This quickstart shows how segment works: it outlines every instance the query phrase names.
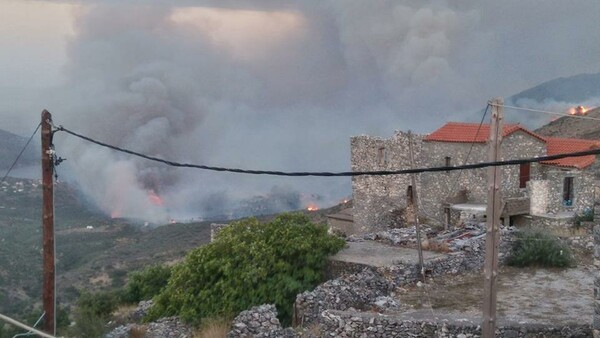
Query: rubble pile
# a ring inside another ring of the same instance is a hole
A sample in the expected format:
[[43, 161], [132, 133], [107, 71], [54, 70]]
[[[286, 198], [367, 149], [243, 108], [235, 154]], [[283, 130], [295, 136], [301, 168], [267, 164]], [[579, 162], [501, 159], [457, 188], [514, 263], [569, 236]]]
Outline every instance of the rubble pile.
[[249, 310], [243, 311], [234, 319], [231, 330], [227, 336], [228, 338], [243, 337], [260, 337], [264, 338], [277, 337], [296, 337], [297, 335], [292, 328], [283, 329], [277, 317], [277, 311], [275, 306], [270, 304], [262, 305], [253, 307]]
[[[368, 240], [385, 242], [392, 245], [399, 246], [416, 247], [417, 244], [415, 226], [403, 228], [397, 228], [378, 232], [359, 235], [351, 235], [346, 240], [350, 242], [355, 242]], [[432, 228], [425, 225], [421, 225], [421, 234], [423, 238], [432, 236], [436, 233]]]

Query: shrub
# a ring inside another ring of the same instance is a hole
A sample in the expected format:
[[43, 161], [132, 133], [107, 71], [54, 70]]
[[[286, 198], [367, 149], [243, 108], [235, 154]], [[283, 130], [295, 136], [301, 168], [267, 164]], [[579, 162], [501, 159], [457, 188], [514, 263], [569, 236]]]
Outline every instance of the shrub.
[[111, 314], [117, 307], [121, 296], [114, 292], [107, 292], [89, 293], [85, 292], [80, 295], [77, 301], [77, 308], [74, 315], [76, 325], [71, 330], [71, 335], [78, 337], [100, 337], [106, 329], [105, 324]]
[[167, 284], [168, 280], [171, 275], [171, 268], [163, 265], [155, 265], [133, 273], [129, 276], [129, 280], [125, 288], [122, 301], [130, 303], [151, 299], [155, 296], [158, 295]]
[[79, 297], [77, 301], [77, 306], [79, 310], [88, 312], [97, 316], [102, 317], [107, 317], [115, 310], [119, 303], [119, 295], [114, 292], [105, 292], [91, 293], [83, 292]]
[[558, 239], [539, 230], [528, 230], [517, 233], [517, 238], [513, 245], [512, 253], [507, 262], [510, 265], [521, 267], [530, 266], [553, 267], [567, 267], [573, 264], [572, 256], [569, 247], [562, 243]]
[[149, 319], [173, 315], [178, 315], [187, 322], [198, 324], [203, 318], [232, 317], [239, 312], [257, 304], [271, 303], [277, 306], [282, 322], [287, 323], [291, 322], [292, 306], [297, 294], [312, 288], [322, 281], [322, 273], [326, 257], [340, 250], [346, 244], [343, 240], [327, 234], [326, 226], [312, 224], [307, 216], [299, 214], [284, 214], [267, 223], [260, 223], [255, 219], [249, 219], [234, 223], [223, 229], [213, 243], [198, 248], [192, 251], [181, 264], [175, 267], [167, 287], [155, 300], [155, 305], [150, 309]]

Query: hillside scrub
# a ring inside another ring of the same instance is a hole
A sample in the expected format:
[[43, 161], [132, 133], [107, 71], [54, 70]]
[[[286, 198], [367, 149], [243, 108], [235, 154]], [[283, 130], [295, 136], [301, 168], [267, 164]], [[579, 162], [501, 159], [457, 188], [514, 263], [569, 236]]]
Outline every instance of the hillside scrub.
[[568, 267], [573, 265], [573, 259], [569, 247], [558, 240], [559, 239], [539, 230], [526, 230], [521, 232], [517, 233], [517, 237], [513, 245], [512, 253], [508, 260], [508, 265], [520, 267], [530, 266], [549, 267]]
[[129, 278], [122, 296], [122, 301], [129, 303], [136, 303], [142, 300], [148, 300], [159, 294], [166, 286], [171, 275], [171, 268], [163, 265], [155, 265], [132, 273]]
[[197, 248], [188, 254], [184, 262], [174, 267], [168, 285], [155, 299], [155, 305], [150, 309], [149, 320], [176, 315], [189, 323], [198, 324], [205, 318], [232, 317], [239, 312], [256, 305], [267, 303], [275, 304], [284, 323], [290, 323], [292, 314], [292, 306], [297, 294], [314, 287], [322, 281], [322, 271], [326, 262], [326, 257], [339, 251], [346, 244], [342, 239], [329, 235], [325, 226], [312, 224], [307, 216], [300, 214], [282, 214], [270, 222], [262, 223], [252, 218], [233, 223], [221, 231], [213, 243]]

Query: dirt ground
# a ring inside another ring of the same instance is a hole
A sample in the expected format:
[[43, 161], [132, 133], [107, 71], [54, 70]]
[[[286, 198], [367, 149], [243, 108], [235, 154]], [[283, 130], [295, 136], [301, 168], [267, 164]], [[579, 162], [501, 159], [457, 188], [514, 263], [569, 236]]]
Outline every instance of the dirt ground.
[[[554, 324], [579, 323], [591, 323], [593, 314], [593, 275], [595, 270], [592, 265], [588, 264], [564, 270], [554, 269], [502, 267], [499, 274], [498, 307], [499, 320], [522, 323]], [[424, 287], [413, 286], [398, 290], [396, 297], [402, 305], [408, 305], [420, 317], [434, 317], [450, 315], [455, 318], [481, 318], [483, 287], [483, 272], [454, 276], [444, 276], [428, 280]]]

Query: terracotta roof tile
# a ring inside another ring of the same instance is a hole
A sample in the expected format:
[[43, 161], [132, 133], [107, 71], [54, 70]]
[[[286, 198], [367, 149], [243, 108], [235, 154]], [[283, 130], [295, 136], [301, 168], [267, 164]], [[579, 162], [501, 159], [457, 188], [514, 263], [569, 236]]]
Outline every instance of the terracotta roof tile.
[[[448, 122], [443, 126], [425, 137], [425, 141], [457, 142], [462, 143], [484, 143], [488, 140], [490, 131], [490, 124], [482, 124], [480, 129], [478, 123], [470, 123]], [[546, 141], [543, 137], [532, 132], [526, 129], [519, 124], [505, 124], [503, 128], [503, 137], [507, 136], [519, 130], [543, 141]]]
[[[490, 124], [483, 124], [480, 129], [478, 123], [470, 123], [450, 122], [428, 135], [424, 140], [429, 141], [471, 143], [484, 143], [489, 139], [490, 128]], [[600, 147], [600, 141], [596, 140], [591, 140], [560, 138], [549, 137], [545, 138], [530, 131], [518, 124], [505, 124], [503, 129], [503, 138], [519, 130], [547, 143], [547, 155], [553, 155], [587, 150], [593, 147]], [[540, 162], [544, 164], [565, 167], [570, 167], [582, 169], [592, 164], [595, 160], [595, 155], [588, 155], [590, 156], [566, 158], [557, 160]]]
[[[594, 148], [600, 147], [600, 141], [594, 140], [559, 138], [548, 137], [547, 140], [547, 155], [555, 155], [565, 153], [575, 152], [588, 150]], [[595, 159], [595, 155], [587, 155], [589, 156], [577, 157], [573, 157], [541, 162], [541, 163], [546, 164], [564, 167], [572, 167], [582, 169], [594, 163]]]

